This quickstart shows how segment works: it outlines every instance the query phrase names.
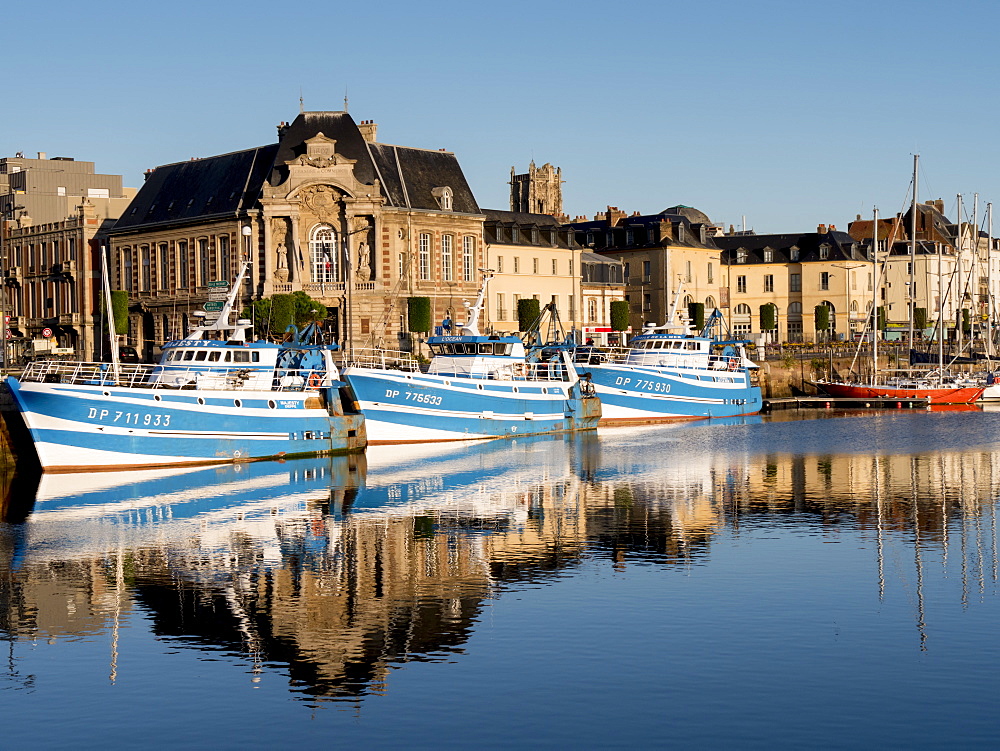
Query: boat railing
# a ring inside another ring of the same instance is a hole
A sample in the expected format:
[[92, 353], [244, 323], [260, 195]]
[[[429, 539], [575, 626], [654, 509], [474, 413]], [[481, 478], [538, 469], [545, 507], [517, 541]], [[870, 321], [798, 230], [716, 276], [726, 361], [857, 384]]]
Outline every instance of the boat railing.
[[376, 348], [357, 350], [352, 359], [345, 363], [345, 367], [354, 367], [372, 369], [386, 369], [416, 372], [420, 370], [420, 364], [409, 352]]
[[228, 368], [211, 368], [192, 366], [125, 364], [119, 365], [117, 377], [110, 363], [90, 362], [40, 361], [29, 364], [19, 378], [23, 382], [59, 383], [72, 385], [109, 386], [143, 389], [255, 390], [274, 391], [299, 391], [329, 387], [335, 383], [330, 374], [322, 370], [309, 369], [232, 367]]

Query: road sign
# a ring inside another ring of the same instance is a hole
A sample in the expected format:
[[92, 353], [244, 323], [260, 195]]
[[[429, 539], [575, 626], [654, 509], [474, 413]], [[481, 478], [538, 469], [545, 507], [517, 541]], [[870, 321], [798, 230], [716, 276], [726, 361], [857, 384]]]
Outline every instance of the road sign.
[[13, 335], [11, 331], [9, 330], [7, 330], [6, 334], [6, 338], [8, 339], [12, 339], [13, 337]]
[[50, 337], [54, 334], [53, 333], [52, 329], [48, 328], [43, 328], [41, 332], [41, 335], [46, 338]]
[[4, 318], [5, 323], [7, 323], [9, 324], [11, 320], [11, 316], [9, 315], [5, 315]]
[[204, 308], [206, 312], [214, 311], [216, 312], [221, 311], [223, 307], [223, 303], [218, 301], [210, 301], [205, 304]]
[[208, 296], [208, 300], [219, 301], [223, 301], [227, 299], [229, 294], [226, 290], [222, 292], [210, 292]]
[[229, 281], [219, 280], [221, 281], [211, 281], [208, 283], [208, 287], [213, 288], [229, 288]]

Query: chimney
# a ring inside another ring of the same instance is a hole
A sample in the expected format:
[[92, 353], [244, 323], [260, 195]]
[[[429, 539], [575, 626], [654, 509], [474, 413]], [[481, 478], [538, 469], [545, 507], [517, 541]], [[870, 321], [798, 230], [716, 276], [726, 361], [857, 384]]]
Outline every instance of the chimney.
[[366, 142], [372, 143], [376, 143], [377, 124], [371, 120], [362, 120], [358, 126], [361, 134]]
[[620, 220], [627, 217], [627, 213], [622, 211], [617, 207], [608, 206], [607, 218], [610, 227], [614, 227], [617, 226]]
[[827, 229], [825, 224], [819, 224], [817, 228], [817, 233], [820, 234], [825, 234], [827, 233]]
[[46, 160], [47, 158], [47, 153], [45, 152], [37, 152], [37, 158], [40, 160]]

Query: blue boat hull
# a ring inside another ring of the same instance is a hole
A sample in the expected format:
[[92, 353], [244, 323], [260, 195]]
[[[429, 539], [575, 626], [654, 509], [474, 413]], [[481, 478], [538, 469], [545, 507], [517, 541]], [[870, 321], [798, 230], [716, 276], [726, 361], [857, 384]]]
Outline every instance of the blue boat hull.
[[693, 368], [675, 369], [614, 364], [577, 365], [579, 373], [589, 373], [602, 403], [602, 424], [722, 417], [753, 414], [762, 408], [761, 388], [751, 385], [747, 370], [727, 371]]
[[369, 443], [400, 443], [522, 436], [590, 429], [595, 428], [600, 417], [600, 404], [595, 397], [582, 395], [577, 382], [510, 381], [455, 377], [390, 370], [348, 367], [342, 375], [353, 389], [365, 417]]
[[299, 455], [323, 455], [364, 449], [365, 439], [362, 415], [331, 415], [324, 403], [326, 398], [337, 398], [336, 390], [322, 398], [318, 392], [218, 391], [152, 389], [94, 385], [25, 382], [9, 377], [7, 383], [33, 440], [41, 466], [48, 471], [71, 471], [133, 467], [179, 466], [252, 460]]

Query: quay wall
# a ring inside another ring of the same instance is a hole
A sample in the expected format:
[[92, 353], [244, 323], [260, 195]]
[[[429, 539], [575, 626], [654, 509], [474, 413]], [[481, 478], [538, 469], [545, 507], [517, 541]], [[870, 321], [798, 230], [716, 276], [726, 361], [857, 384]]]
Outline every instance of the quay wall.
[[[819, 357], [788, 358], [781, 360], [758, 361], [760, 368], [759, 375], [763, 398], [780, 398], [793, 396], [792, 387], [812, 394], [816, 391], [808, 382], [821, 378], [834, 377], [849, 374], [854, 357]], [[879, 369], [897, 367], [889, 359], [880, 357]], [[870, 363], [866, 369], [870, 371]]]

